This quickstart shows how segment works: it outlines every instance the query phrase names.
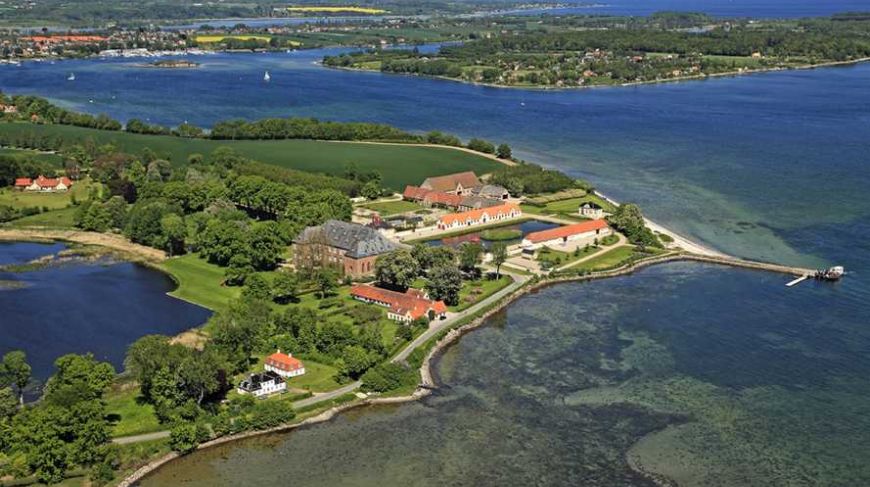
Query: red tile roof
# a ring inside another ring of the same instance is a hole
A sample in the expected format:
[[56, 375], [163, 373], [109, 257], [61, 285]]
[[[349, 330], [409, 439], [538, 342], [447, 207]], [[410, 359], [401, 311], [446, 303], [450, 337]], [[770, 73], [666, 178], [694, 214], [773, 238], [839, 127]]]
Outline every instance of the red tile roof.
[[41, 188], [54, 188], [62, 183], [68, 188], [72, 185], [72, 181], [68, 177], [54, 178], [47, 178], [41, 175], [33, 181]]
[[424, 294], [420, 290], [410, 289], [405, 293], [401, 293], [368, 285], [356, 285], [351, 290], [351, 296], [377, 302], [389, 306], [391, 312], [404, 316], [410, 315], [411, 319], [416, 319], [427, 315], [430, 309], [438, 316], [447, 312], [447, 305], [442, 301], [435, 301], [423, 298]]
[[468, 171], [466, 172], [458, 173], [435, 177], [431, 177], [426, 179], [421, 186], [436, 191], [455, 191], [458, 185], [469, 189], [483, 185], [474, 172]]
[[303, 368], [304, 364], [298, 359], [287, 354], [284, 354], [279, 351], [267, 357], [267, 358], [265, 363], [271, 366], [284, 371], [294, 371]]
[[523, 238], [533, 243], [537, 243], [594, 231], [602, 229], [608, 226], [606, 221], [602, 219], [598, 219], [554, 228], [528, 234]]
[[405, 189], [402, 198], [415, 201], [424, 201], [429, 204], [436, 204], [456, 208], [459, 206], [463, 198], [455, 194], [450, 194], [440, 191], [436, 191], [409, 185]]
[[26, 187], [31, 185], [33, 181], [29, 178], [17, 178], [15, 181], [15, 186], [18, 187]]
[[449, 226], [457, 221], [464, 222], [468, 220], [476, 221], [480, 219], [485, 213], [489, 215], [491, 219], [500, 214], [507, 215], [514, 211], [521, 214], [521, 209], [515, 204], [509, 203], [501, 205], [445, 215], [441, 217], [439, 221], [442, 225]]

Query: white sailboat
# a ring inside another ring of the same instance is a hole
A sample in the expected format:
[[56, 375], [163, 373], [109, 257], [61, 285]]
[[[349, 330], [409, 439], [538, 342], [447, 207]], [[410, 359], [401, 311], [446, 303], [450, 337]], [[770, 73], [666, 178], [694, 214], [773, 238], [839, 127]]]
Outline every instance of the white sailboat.
[[263, 78], [265, 82], [269, 82], [271, 79], [271, 77], [268, 71], [266, 71]]
[[76, 78], [74, 73], [70, 73], [70, 74], [67, 79], [69, 81], [74, 81]]

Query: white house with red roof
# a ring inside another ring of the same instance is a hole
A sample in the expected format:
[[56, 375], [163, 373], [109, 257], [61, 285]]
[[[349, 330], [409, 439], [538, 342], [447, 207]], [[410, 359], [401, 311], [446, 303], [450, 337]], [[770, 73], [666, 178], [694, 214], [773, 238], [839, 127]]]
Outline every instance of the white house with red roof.
[[270, 371], [274, 372], [280, 376], [286, 378], [297, 377], [305, 374], [305, 367], [303, 362], [289, 354], [285, 354], [278, 350], [275, 353], [266, 358], [264, 367], [266, 371]]
[[511, 203], [505, 203], [500, 205], [457, 213], [448, 214], [440, 217], [437, 223], [437, 229], [443, 230], [459, 229], [472, 226], [483, 225], [516, 218], [522, 216], [522, 211], [518, 205]]
[[73, 184], [72, 180], [64, 176], [59, 178], [47, 178], [41, 175], [35, 179], [25, 178], [17, 178], [15, 182], [15, 188], [26, 191], [45, 192], [61, 192], [69, 190]]
[[595, 239], [612, 234], [612, 231], [605, 220], [599, 219], [563, 226], [557, 227], [547, 230], [527, 234], [522, 241], [522, 246], [524, 250], [535, 250], [545, 247], [553, 247], [564, 246], [570, 243], [577, 245], [582, 245], [588, 243], [593, 243]]
[[446, 317], [447, 307], [444, 302], [431, 300], [423, 291], [411, 288], [404, 293], [389, 290], [368, 285], [356, 285], [351, 290], [350, 294], [354, 299], [388, 308], [387, 317], [392, 320], [407, 323], [422, 317], [432, 320]]

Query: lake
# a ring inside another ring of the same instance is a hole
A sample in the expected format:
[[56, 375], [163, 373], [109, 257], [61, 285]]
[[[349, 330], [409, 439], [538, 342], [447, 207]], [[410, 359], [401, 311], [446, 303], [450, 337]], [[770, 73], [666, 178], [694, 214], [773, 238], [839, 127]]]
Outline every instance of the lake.
[[[188, 71], [135, 68], [136, 60], [87, 60], [0, 67], [0, 87], [6, 92], [40, 94], [71, 108], [174, 125], [185, 120], [205, 126], [231, 117], [303, 116], [391, 123], [409, 130], [440, 130], [512, 144], [516, 155], [587, 178], [615, 199], [636, 202], [657, 221], [720, 250], [746, 257], [812, 266], [843, 264], [851, 273], [839, 284], [806, 283], [786, 289], [784, 276], [694, 264], [672, 264], [607, 281], [553, 287], [521, 300], [443, 355], [436, 368], [446, 386], [423, 403], [353, 412], [326, 424], [195, 454], [167, 467], [144, 485], [233, 485], [288, 481], [303, 485], [497, 485], [516, 480], [549, 485], [650, 485], [631, 465], [691, 485], [870, 485], [866, 461], [870, 442], [868, 368], [870, 321], [870, 176], [870, 65], [775, 73], [683, 83], [570, 91], [538, 91], [490, 88], [424, 78], [327, 70], [315, 62], [338, 49], [289, 53], [203, 56], [203, 69]], [[265, 69], [273, 75], [271, 84], [260, 82]], [[76, 72], [76, 82], [64, 80], [70, 71]]]
[[[13, 281], [18, 284], [13, 288], [0, 288], [0, 337], [0, 354], [19, 349], [26, 352], [36, 381], [41, 383], [54, 373], [54, 359], [68, 353], [93, 353], [97, 359], [110, 362], [119, 373], [122, 369], [127, 346], [140, 337], [149, 334], [173, 335], [205, 322], [212, 312], [166, 295], [176, 286], [165, 273], [127, 262], [115, 262], [104, 264], [74, 263], [51, 266], [28, 272], [0, 272], [0, 281]], [[24, 263], [43, 256], [53, 254], [66, 247], [61, 244], [16, 243], [0, 242], [0, 264]]]

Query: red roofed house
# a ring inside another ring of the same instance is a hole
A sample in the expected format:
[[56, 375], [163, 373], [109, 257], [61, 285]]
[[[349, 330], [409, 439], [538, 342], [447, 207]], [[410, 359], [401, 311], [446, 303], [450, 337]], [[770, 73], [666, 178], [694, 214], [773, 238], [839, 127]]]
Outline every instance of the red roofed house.
[[265, 370], [274, 372], [281, 376], [286, 378], [300, 376], [305, 374], [305, 368], [303, 362], [296, 358], [292, 357], [292, 354], [284, 354], [278, 351], [266, 358], [265, 365]]
[[[31, 180], [28, 178], [20, 178], [16, 179], [15, 187], [28, 191], [51, 192], [66, 191], [72, 187], [73, 183], [68, 177], [52, 178], [46, 178], [41, 175], [37, 179]], [[28, 182], [30, 184], [23, 185]]]
[[416, 289], [409, 289], [404, 293], [389, 290], [368, 285], [357, 285], [352, 288], [350, 293], [353, 298], [357, 300], [389, 308], [387, 314], [390, 319], [401, 322], [408, 323], [422, 317], [432, 320], [446, 317], [447, 307], [443, 301], [431, 301], [426, 294]]
[[465, 172], [441, 176], [428, 178], [421, 184], [421, 188], [436, 191], [459, 195], [468, 195], [473, 194], [476, 190], [481, 188], [483, 184], [474, 172], [469, 171]]
[[471, 226], [481, 225], [516, 218], [522, 215], [522, 211], [518, 205], [510, 203], [506, 203], [501, 205], [458, 213], [445, 215], [440, 218], [437, 224], [438, 229], [444, 230], [453, 229], [458, 229]]
[[559, 246], [567, 244], [569, 242], [580, 244], [592, 243], [597, 238], [610, 235], [612, 231], [605, 220], [599, 219], [554, 228], [542, 231], [530, 233], [525, 236], [522, 242], [522, 246], [524, 250], [535, 250], [545, 246]]

